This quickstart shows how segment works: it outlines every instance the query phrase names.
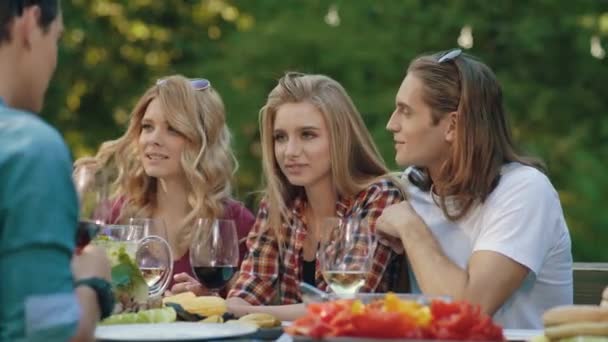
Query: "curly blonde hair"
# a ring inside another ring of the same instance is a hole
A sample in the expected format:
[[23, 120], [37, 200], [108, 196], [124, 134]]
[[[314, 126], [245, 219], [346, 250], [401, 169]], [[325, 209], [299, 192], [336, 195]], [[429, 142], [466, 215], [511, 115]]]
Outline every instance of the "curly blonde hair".
[[186, 138], [187, 144], [180, 161], [188, 186], [188, 204], [192, 208], [182, 222], [182, 228], [192, 227], [197, 217], [221, 217], [224, 211], [225, 201], [230, 197], [232, 177], [238, 166], [230, 146], [231, 136], [225, 122], [225, 107], [219, 94], [211, 87], [197, 91], [191, 84], [190, 80], [180, 75], [175, 75], [165, 78], [147, 90], [139, 100], [132, 112], [128, 129], [121, 138], [103, 143], [95, 157], [82, 158], [75, 162], [75, 167], [95, 161], [96, 166], [114, 173], [116, 177], [112, 187], [112, 198], [119, 199], [122, 207], [118, 221], [131, 217], [150, 217], [156, 207], [157, 179], [146, 174], [139, 156], [138, 139], [142, 129], [141, 122], [148, 106], [153, 99], [158, 99], [165, 113], [168, 124]]
[[353, 196], [381, 178], [390, 176], [382, 158], [360, 114], [344, 88], [336, 81], [325, 75], [311, 75], [292, 72], [288, 72], [280, 79], [278, 85], [270, 92], [266, 104], [261, 108], [259, 117], [260, 125], [263, 166], [265, 185], [264, 195], [268, 206], [268, 224], [280, 243], [282, 242], [282, 222], [287, 222], [289, 213], [287, 206], [297, 197], [305, 192], [302, 187], [292, 185], [281, 171], [274, 153], [273, 128], [278, 108], [285, 103], [307, 102], [313, 105], [321, 112], [329, 130], [330, 144], [331, 175], [338, 194], [344, 197]]

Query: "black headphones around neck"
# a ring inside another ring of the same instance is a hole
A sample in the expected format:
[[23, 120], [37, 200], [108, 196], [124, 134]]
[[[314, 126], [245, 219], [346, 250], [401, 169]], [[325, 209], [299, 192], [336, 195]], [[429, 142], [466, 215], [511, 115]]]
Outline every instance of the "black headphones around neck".
[[[430, 191], [431, 187], [433, 183], [429, 176], [427, 171], [419, 167], [412, 167], [407, 176], [410, 183], [411, 183], [417, 187], [421, 190], [425, 192]], [[491, 184], [491, 192], [497, 187], [502, 175], [498, 174]]]
[[407, 177], [410, 182], [421, 190], [426, 192], [431, 190], [432, 182], [427, 172], [421, 168], [417, 167], [413, 167], [409, 172]]

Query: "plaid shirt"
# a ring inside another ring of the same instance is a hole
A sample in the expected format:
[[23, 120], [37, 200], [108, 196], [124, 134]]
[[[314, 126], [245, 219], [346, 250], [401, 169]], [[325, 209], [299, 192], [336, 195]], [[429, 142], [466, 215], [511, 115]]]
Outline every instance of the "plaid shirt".
[[[298, 283], [302, 280], [303, 246], [307, 233], [307, 227], [302, 213], [306, 204], [304, 199], [298, 198], [291, 205], [290, 225], [283, 223], [284, 245], [280, 259], [278, 242], [270, 229], [266, 229], [268, 216], [268, 208], [265, 200], [261, 202], [255, 223], [249, 235], [247, 243], [249, 250], [248, 256], [243, 260], [238, 279], [227, 297], [239, 297], [254, 305], [283, 304], [294, 304], [302, 301]], [[367, 222], [374, 232], [376, 221], [385, 207], [403, 200], [403, 196], [399, 188], [390, 180], [382, 179], [350, 198], [340, 199], [336, 204], [336, 217], [355, 217]], [[386, 271], [396, 256], [390, 248], [378, 243], [374, 256], [372, 267], [360, 292], [386, 291], [393, 285], [397, 272]], [[315, 278], [317, 288], [328, 291], [328, 287], [323, 278], [317, 261]]]

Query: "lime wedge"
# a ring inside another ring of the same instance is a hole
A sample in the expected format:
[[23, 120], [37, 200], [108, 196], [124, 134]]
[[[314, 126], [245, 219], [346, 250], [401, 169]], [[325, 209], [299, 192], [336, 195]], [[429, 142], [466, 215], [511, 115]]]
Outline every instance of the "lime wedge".
[[113, 315], [100, 322], [101, 325], [124, 324], [149, 323], [170, 323], [176, 321], [176, 313], [174, 309], [170, 307], [163, 308], [146, 310], [135, 313], [128, 313]]
[[148, 322], [153, 323], [170, 323], [176, 321], [176, 311], [170, 307], [165, 308], [153, 309], [140, 312], [139, 314], [145, 316]]

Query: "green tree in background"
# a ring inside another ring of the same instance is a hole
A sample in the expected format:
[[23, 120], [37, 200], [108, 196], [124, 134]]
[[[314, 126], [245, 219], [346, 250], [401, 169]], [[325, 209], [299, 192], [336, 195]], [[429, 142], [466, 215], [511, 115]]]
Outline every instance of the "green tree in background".
[[275, 0], [245, 1], [209, 0], [169, 1], [147, 0], [74, 0], [63, 3], [66, 29], [58, 71], [48, 95], [45, 116], [59, 127], [77, 157], [93, 153], [102, 141], [118, 137], [124, 130], [131, 108], [137, 99], [157, 78], [173, 73], [208, 78], [223, 96], [228, 112], [228, 122], [234, 134], [234, 147], [241, 166], [236, 177], [237, 196], [254, 206], [255, 200], [251, 193], [261, 187], [261, 167], [257, 116], [266, 96], [284, 71], [291, 70], [328, 74], [342, 83], [354, 99], [389, 165], [394, 168], [392, 138], [383, 128], [394, 106], [394, 96], [410, 60], [420, 53], [447, 49], [460, 45], [481, 58], [495, 70], [502, 84], [516, 138], [524, 151], [540, 156], [547, 162], [551, 179], [559, 192], [573, 238], [575, 261], [608, 261], [608, 211], [602, 207], [608, 204], [608, 101], [605, 89], [608, 71], [604, 48], [608, 39], [608, 2], [585, 0], [571, 2], [548, 0], [526, 1], [435, 1]]

